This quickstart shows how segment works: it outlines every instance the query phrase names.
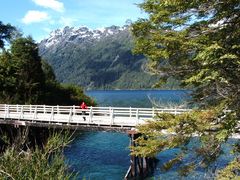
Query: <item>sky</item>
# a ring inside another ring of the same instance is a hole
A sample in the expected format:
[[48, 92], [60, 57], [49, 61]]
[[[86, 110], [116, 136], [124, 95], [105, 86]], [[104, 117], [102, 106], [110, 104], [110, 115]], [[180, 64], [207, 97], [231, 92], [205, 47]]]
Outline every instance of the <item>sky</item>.
[[123, 26], [128, 19], [135, 21], [139, 18], [147, 16], [136, 6], [144, 0], [20, 0], [0, 0], [4, 2], [2, 2], [0, 8], [0, 20], [5, 24], [9, 23], [14, 26], [15, 26], [23, 32], [25, 36], [31, 35], [37, 42], [47, 37], [51, 31], [60, 28], [67, 26], [74, 27], [86, 26], [92, 29], [96, 29], [113, 25]]

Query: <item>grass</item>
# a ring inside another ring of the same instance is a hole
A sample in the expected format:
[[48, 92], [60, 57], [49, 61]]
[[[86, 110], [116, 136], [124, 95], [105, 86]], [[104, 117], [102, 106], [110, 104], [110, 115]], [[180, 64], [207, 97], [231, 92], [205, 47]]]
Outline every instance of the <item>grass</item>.
[[64, 161], [63, 148], [71, 142], [71, 136], [67, 133], [58, 133], [60, 132], [51, 134], [46, 144], [42, 148], [37, 147], [29, 148], [26, 150], [15, 148], [20, 146], [13, 145], [9, 146], [0, 156], [0, 179], [7, 180], [11, 179], [23, 180], [29, 179], [36, 180], [40, 179], [43, 180], [58, 180], [63, 179], [65, 180], [72, 179], [76, 176], [67, 170], [69, 169]]

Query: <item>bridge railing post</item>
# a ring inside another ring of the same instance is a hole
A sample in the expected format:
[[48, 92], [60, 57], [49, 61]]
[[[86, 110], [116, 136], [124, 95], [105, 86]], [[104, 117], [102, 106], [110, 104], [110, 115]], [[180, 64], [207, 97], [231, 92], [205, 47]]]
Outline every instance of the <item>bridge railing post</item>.
[[10, 108], [8, 104], [7, 106], [7, 118], [11, 117], [10, 116]]
[[92, 122], [93, 113], [92, 110], [92, 106], [90, 107], [89, 116], [89, 123]]
[[132, 110], [131, 106], [129, 110], [130, 114], [130, 119], [132, 116]]
[[73, 106], [73, 115], [77, 114], [76, 113], [76, 108], [74, 104]]
[[37, 119], [37, 106], [35, 106], [34, 115], [33, 116], [33, 120]]
[[112, 107], [112, 120], [111, 125], [115, 124], [114, 123], [114, 109]]
[[72, 108], [70, 108], [69, 117], [68, 124], [70, 124], [70, 122], [72, 119]]
[[9, 105], [5, 104], [5, 113], [4, 118], [9, 118]]
[[57, 114], [60, 114], [59, 105], [57, 105]]
[[45, 115], [46, 113], [46, 105], [43, 105], [43, 109]]
[[114, 121], [114, 111], [112, 107], [109, 107], [110, 120], [110, 122], [111, 120], [110, 125], [113, 125]]
[[152, 108], [152, 118], [154, 118], [155, 114], [154, 110], [155, 111], [154, 107], [152, 107]]
[[139, 109], [137, 107], [136, 112], [136, 125], [139, 124]]
[[4, 120], [6, 117], [7, 107], [6, 106], [8, 105], [4, 104]]
[[21, 109], [19, 117], [19, 119], [22, 119], [23, 117], [23, 112], [24, 114], [23, 109], [24, 108], [23, 105], [21, 105]]
[[52, 107], [51, 110], [51, 114], [49, 122], [50, 124], [50, 121], [54, 120], [54, 107]]

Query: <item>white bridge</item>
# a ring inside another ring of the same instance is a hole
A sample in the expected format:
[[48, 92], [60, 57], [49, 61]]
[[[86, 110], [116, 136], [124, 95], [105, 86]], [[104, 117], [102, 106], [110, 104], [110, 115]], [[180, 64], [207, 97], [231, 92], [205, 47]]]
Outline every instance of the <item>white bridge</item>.
[[138, 125], [143, 124], [148, 120], [153, 120], [156, 115], [160, 113], [167, 113], [178, 114], [191, 110], [189, 109], [169, 109], [147, 108], [106, 107], [90, 107], [87, 109], [81, 109], [77, 106], [60, 106], [38, 105], [18, 105], [0, 104], [0, 124], [13, 124], [19, 126], [47, 126], [77, 128], [92, 128], [96, 127], [106, 129], [129, 129]]

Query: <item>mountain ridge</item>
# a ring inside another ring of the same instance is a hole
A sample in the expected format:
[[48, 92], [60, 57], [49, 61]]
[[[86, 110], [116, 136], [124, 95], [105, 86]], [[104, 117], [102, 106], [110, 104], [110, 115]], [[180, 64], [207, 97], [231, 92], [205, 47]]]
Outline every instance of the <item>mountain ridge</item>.
[[150, 89], [157, 82], [158, 78], [150, 73], [145, 72], [147, 60], [141, 55], [136, 55], [132, 54], [133, 40], [128, 25], [122, 26], [123, 27], [113, 25], [105, 28], [92, 30], [84, 26], [78, 28], [70, 27], [66, 27], [62, 29], [58, 29], [50, 33], [49, 37], [43, 40], [39, 44], [39, 54], [53, 67], [57, 80], [63, 83], [70, 83], [77, 84], [86, 88], [87, 89]]

